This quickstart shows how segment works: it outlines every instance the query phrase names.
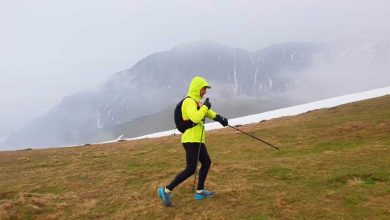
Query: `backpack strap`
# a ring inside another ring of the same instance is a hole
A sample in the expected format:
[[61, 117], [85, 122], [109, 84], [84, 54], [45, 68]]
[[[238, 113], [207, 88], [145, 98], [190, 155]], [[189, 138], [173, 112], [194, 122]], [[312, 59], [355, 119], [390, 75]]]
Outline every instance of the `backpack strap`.
[[183, 101], [187, 98], [189, 98], [195, 101], [197, 108], [198, 111], [200, 108], [200, 106], [199, 106], [197, 101], [193, 98], [189, 96], [186, 96], [183, 100]]
[[[182, 118], [182, 114], [181, 107], [183, 103], [186, 98], [190, 98], [194, 100], [195, 102], [197, 101], [189, 96], [188, 96], [184, 98], [180, 102], [175, 109], [175, 123], [178, 130], [183, 133], [188, 129], [193, 127], [197, 125], [190, 120], [185, 120]], [[180, 108], [177, 107], [180, 105]], [[179, 114], [180, 111], [180, 116]]]

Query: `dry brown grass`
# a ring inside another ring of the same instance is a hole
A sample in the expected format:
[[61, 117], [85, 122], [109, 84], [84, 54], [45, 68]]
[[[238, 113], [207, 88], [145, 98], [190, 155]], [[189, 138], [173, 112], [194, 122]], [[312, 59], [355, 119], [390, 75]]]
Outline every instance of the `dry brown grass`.
[[165, 208], [156, 196], [156, 188], [168, 183], [184, 166], [184, 153], [177, 136], [78, 147], [8, 152], [0, 152], [0, 219], [390, 219], [390, 96], [380, 98], [311, 112], [294, 117], [287, 117], [238, 127], [245, 131], [258, 136], [280, 147], [279, 151], [270, 148], [230, 128], [212, 131], [207, 133], [207, 146], [213, 161], [206, 186], [218, 193], [215, 198], [202, 201], [194, 201], [192, 194], [192, 177], [174, 191], [173, 208]]

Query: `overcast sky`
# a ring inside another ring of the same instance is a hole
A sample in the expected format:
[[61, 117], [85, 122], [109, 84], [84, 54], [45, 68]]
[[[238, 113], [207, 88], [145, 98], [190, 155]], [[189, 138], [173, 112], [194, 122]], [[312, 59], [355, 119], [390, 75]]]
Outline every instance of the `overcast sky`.
[[243, 48], [254, 51], [274, 43], [293, 41], [310, 41], [321, 42], [389, 31], [390, 23], [390, 1], [386, 0], [308, 0], [230, 1], [226, 0], [216, 1], [147, 1], [113, 0], [68, 0], [64, 1], [46, 0], [0, 0], [0, 140], [10, 131], [21, 125], [25, 120], [44, 114], [52, 107], [61, 101], [62, 97], [89, 88], [93, 88], [114, 73], [129, 68], [140, 59], [152, 53], [169, 49], [176, 45], [204, 39], [211, 39], [228, 46]]

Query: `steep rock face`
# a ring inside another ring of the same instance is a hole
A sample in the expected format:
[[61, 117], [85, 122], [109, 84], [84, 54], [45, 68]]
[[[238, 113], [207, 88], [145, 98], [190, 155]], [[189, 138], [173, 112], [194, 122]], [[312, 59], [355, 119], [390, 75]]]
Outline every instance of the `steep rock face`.
[[237, 96], [249, 97], [265, 99], [284, 91], [299, 80], [299, 72], [308, 66], [314, 54], [320, 50], [318, 45], [310, 43], [290, 43], [271, 46], [262, 50], [255, 52], [223, 46], [211, 41], [202, 41], [194, 43], [178, 46], [168, 51], [153, 54], [141, 60], [130, 69], [114, 74], [99, 91], [79, 93], [66, 98], [46, 115], [29, 122], [21, 129], [10, 136], [6, 141], [8, 145], [44, 146], [82, 143], [93, 141], [84, 139], [85, 135], [95, 130], [118, 125], [145, 116], [156, 113], [175, 103], [186, 94], [188, 85], [193, 76], [200, 75], [206, 78], [213, 87], [213, 95], [219, 99], [226, 99]]
[[[101, 132], [110, 133], [110, 128], [117, 129], [114, 135], [122, 133], [117, 128], [124, 124], [130, 124], [134, 119], [140, 125], [140, 118], [150, 115], [164, 115], [158, 112], [168, 112], [166, 108], [173, 105], [186, 95], [189, 82], [196, 75], [200, 75], [206, 78], [212, 86], [212, 91], [209, 95], [213, 98], [213, 103], [224, 103], [233, 111], [241, 108], [233, 106], [228, 100], [243, 100], [247, 107], [263, 105], [270, 105], [260, 108], [254, 107], [253, 110], [260, 109], [271, 109], [283, 106], [279, 103], [298, 104], [288, 99], [286, 94], [300, 95], [310, 93], [312, 85], [321, 89], [330, 87], [322, 82], [333, 83], [338, 79], [331, 73], [338, 68], [337, 63], [368, 63], [364, 67], [386, 69], [389, 63], [389, 41], [383, 41], [371, 43], [351, 42], [346, 46], [342, 44], [289, 43], [272, 45], [259, 51], [251, 52], [243, 49], [231, 48], [208, 40], [175, 47], [171, 50], [153, 54], [142, 59], [131, 68], [115, 74], [97, 91], [80, 93], [67, 97], [46, 115], [29, 122], [22, 128], [11, 135], [6, 141], [7, 145], [14, 146], [53, 146], [86, 143], [93, 142], [100, 139], [93, 134]], [[153, 122], [149, 122], [143, 133], [147, 133], [148, 126], [153, 128]], [[320, 71], [315, 68], [322, 65], [328, 68]], [[240, 116], [240, 111], [236, 111], [232, 116]], [[321, 96], [312, 95], [311, 100]], [[102, 136], [114, 138], [108, 134]], [[368, 75], [361, 71], [361, 75]], [[325, 93], [321, 97], [331, 93]]]
[[200, 75], [206, 78], [217, 90], [212, 92], [220, 97], [243, 96], [266, 98], [284, 91], [299, 81], [300, 72], [309, 65], [313, 55], [319, 51], [319, 45], [308, 43], [293, 43], [273, 46], [257, 52], [251, 52], [241, 49], [234, 49], [211, 42], [200, 42], [176, 47], [170, 51], [154, 54], [141, 60], [131, 69], [116, 74], [106, 83], [103, 93], [106, 101], [99, 107], [99, 111], [103, 127], [128, 121], [138, 117], [157, 112], [180, 99], [187, 91], [187, 87], [193, 76]]

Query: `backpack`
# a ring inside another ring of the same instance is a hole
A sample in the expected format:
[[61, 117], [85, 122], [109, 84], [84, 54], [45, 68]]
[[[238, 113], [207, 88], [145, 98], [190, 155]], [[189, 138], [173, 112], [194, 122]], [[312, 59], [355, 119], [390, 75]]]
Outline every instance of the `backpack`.
[[193, 127], [198, 125], [190, 120], [183, 120], [182, 116], [182, 112], [181, 110], [183, 102], [186, 98], [190, 98], [188, 95], [187, 97], [183, 99], [176, 105], [174, 113], [174, 119], [176, 127], [181, 133], [183, 133], [188, 129]]

